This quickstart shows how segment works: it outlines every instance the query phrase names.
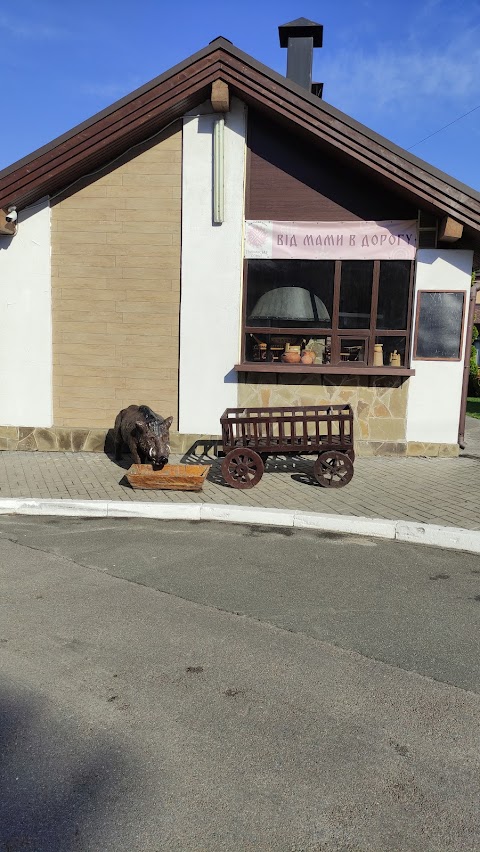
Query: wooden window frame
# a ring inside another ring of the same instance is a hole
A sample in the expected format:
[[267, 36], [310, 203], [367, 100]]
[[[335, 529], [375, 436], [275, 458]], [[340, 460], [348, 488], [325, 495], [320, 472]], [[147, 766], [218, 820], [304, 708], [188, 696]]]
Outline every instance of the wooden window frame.
[[[234, 366], [237, 372], [303, 373], [386, 375], [409, 376], [415, 373], [410, 364], [410, 346], [415, 262], [411, 260], [411, 265], [407, 309], [406, 329], [381, 329], [376, 327], [377, 316], [381, 260], [373, 260], [373, 272], [370, 323], [368, 328], [343, 329], [339, 328], [339, 312], [342, 260], [335, 260], [334, 277], [332, 321], [330, 328], [304, 327], [293, 328], [265, 326], [250, 326], [246, 324], [247, 310], [247, 290], [248, 260], [244, 259], [243, 270], [242, 325], [240, 355], [240, 363]], [[321, 365], [287, 365], [277, 362], [268, 362], [246, 361], [246, 338], [248, 334], [262, 334], [331, 337], [331, 349], [332, 363]], [[405, 337], [405, 363], [402, 367], [380, 366], [373, 366], [374, 345], [376, 337]], [[340, 340], [347, 337], [365, 340], [366, 362], [345, 362], [340, 360]]]
[[[414, 343], [413, 347], [412, 360], [435, 362], [458, 362], [462, 360], [463, 337], [466, 305], [466, 291], [450, 289], [443, 290], [435, 289], [422, 289], [417, 292], [414, 337]], [[425, 293], [448, 293], [461, 294], [463, 298], [462, 307], [462, 315], [460, 328], [459, 351], [458, 357], [447, 358], [445, 357], [425, 357], [417, 356], [418, 334], [418, 327], [420, 314], [421, 300], [421, 296]]]

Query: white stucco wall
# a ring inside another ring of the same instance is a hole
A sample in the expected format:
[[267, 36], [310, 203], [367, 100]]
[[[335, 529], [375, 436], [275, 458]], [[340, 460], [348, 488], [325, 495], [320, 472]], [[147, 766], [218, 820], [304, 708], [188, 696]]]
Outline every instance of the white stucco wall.
[[223, 224], [212, 224], [213, 117], [210, 104], [203, 109], [210, 114], [185, 116], [183, 130], [182, 264], [180, 327], [179, 426], [179, 432], [198, 434], [220, 434], [220, 417], [226, 407], [235, 407], [237, 403], [237, 377], [232, 368], [239, 358], [243, 253], [246, 109], [240, 101], [233, 98], [230, 112], [225, 115], [225, 214]]
[[[409, 382], [406, 434], [407, 441], [457, 444], [463, 379], [466, 328], [468, 316], [468, 305], [473, 259], [473, 252], [462, 250], [429, 250], [423, 249], [418, 251], [417, 258], [414, 303], [415, 311], [417, 303], [417, 294], [419, 290], [456, 290], [465, 292], [466, 306], [462, 339], [461, 359], [457, 361], [426, 361], [412, 358], [411, 363], [416, 372]], [[412, 354], [414, 342], [412, 334]], [[415, 315], [412, 327], [415, 328]]]
[[0, 425], [25, 426], [52, 426], [52, 355], [50, 210], [48, 198], [19, 213], [17, 234], [12, 238], [0, 235]]

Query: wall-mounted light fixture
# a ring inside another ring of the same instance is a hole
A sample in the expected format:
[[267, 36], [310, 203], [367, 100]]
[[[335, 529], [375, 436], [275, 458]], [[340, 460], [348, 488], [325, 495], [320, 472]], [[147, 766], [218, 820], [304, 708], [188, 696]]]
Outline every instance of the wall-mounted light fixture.
[[223, 115], [219, 115], [214, 118], [213, 135], [213, 222], [220, 225], [224, 220], [224, 142], [225, 120]]
[[0, 209], [0, 234], [3, 235], [12, 236], [16, 234], [18, 216], [16, 206], [12, 205], [6, 209]]

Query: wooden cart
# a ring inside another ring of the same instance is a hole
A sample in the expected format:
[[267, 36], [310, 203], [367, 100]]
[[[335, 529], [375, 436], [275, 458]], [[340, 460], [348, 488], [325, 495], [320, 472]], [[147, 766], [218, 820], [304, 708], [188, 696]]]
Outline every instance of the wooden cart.
[[354, 473], [353, 416], [351, 406], [347, 404], [298, 407], [227, 409], [221, 418], [223, 450], [226, 454], [221, 466], [223, 476], [227, 483], [236, 488], [243, 489], [251, 488], [259, 482], [264, 472], [264, 463], [269, 455], [302, 454], [319, 453], [313, 467], [314, 475], [319, 484], [325, 487], [341, 487], [349, 483]]

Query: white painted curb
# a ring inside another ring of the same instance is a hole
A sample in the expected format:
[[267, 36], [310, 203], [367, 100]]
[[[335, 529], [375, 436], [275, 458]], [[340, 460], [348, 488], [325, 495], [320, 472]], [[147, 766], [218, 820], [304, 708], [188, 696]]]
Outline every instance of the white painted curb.
[[317, 529], [327, 531], [378, 537], [388, 539], [395, 539], [395, 530], [396, 522], [392, 520], [343, 515], [333, 515], [317, 513], [309, 513], [295, 510], [294, 517], [294, 527], [309, 529]]
[[244, 506], [217, 504], [201, 504], [201, 520], [213, 520], [234, 523], [241, 523], [259, 525], [291, 527], [294, 525], [294, 512], [290, 510]]
[[396, 539], [400, 541], [437, 546], [448, 549], [462, 550], [480, 554], [480, 532], [459, 528], [399, 521], [396, 526]]
[[247, 507], [243, 506], [194, 503], [187, 504], [89, 500], [0, 498], [0, 514], [10, 514], [93, 518], [100, 517], [118, 518], [127, 517], [166, 520], [215, 521], [270, 526], [276, 526], [372, 537], [433, 546], [476, 553], [480, 553], [480, 532], [459, 528], [393, 520], [342, 515], [333, 515], [292, 510]]

